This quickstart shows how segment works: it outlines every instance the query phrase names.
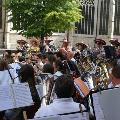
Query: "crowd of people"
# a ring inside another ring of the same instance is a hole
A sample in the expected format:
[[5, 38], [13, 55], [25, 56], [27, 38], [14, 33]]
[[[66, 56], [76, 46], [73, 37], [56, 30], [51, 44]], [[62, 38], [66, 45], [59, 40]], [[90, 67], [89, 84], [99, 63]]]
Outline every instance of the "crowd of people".
[[[104, 40], [98, 39], [95, 42], [97, 46], [93, 49], [89, 48], [86, 44], [82, 43], [77, 43], [76, 46], [70, 49], [68, 41], [64, 40], [62, 41], [63, 43], [60, 49], [56, 49], [50, 45], [51, 40], [46, 39], [46, 45], [41, 48], [38, 40], [34, 39], [31, 42], [31, 46], [28, 46], [24, 40], [17, 41], [19, 45], [16, 51], [12, 51], [8, 50], [5, 51], [2, 58], [0, 58], [0, 85], [4, 85], [21, 83], [28, 82], [29, 86], [34, 105], [32, 106], [21, 108], [17, 108], [4, 111], [0, 113], [1, 119], [10, 120], [24, 120], [23, 111], [26, 111], [27, 117], [29, 119], [40, 117], [48, 116], [67, 113], [80, 111], [81, 109], [89, 111], [92, 117], [92, 112], [91, 107], [89, 103], [89, 95], [90, 91], [94, 91], [100, 89], [105, 89], [111, 87], [120, 86], [120, 70], [119, 61], [120, 53], [119, 47], [120, 43], [116, 40], [112, 40], [110, 41], [113, 46], [103, 46], [107, 44]], [[53, 77], [48, 77], [47, 80], [48, 93], [45, 95], [47, 96], [46, 101], [46, 106], [41, 106], [42, 100], [39, 95], [36, 86], [37, 84], [41, 83], [38, 76], [42, 75], [42, 73], [50, 74]], [[79, 83], [74, 81], [79, 78], [82, 84], [81, 86]], [[86, 96], [84, 88], [88, 88], [88, 93]], [[81, 89], [84, 85], [83, 90]], [[90, 118], [94, 120], [91, 116]]]

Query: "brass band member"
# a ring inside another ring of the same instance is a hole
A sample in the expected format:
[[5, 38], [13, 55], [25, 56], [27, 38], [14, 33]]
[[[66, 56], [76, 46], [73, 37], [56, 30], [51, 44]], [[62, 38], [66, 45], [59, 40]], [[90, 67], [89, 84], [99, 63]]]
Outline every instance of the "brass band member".
[[86, 57], [87, 55], [87, 45], [83, 43], [78, 43], [76, 44], [77, 50], [76, 48], [76, 53], [79, 53], [81, 57]]
[[28, 50], [29, 53], [39, 53], [40, 51], [39, 44], [40, 46], [40, 41], [37, 39], [36, 38], [32, 38], [30, 41], [30, 48]]
[[100, 39], [96, 39], [95, 41], [96, 47], [93, 52], [94, 52], [95, 55], [99, 58], [101, 58], [105, 56], [105, 52], [103, 46], [107, 44], [106, 43], [104, 40]]
[[69, 45], [70, 42], [66, 40], [68, 39], [64, 38], [63, 41], [59, 41], [62, 42], [62, 45], [60, 49], [66, 50], [67, 51], [71, 51]]
[[17, 40], [17, 43], [18, 45], [16, 49], [20, 51], [25, 52], [27, 49], [27, 44], [26, 46], [27, 42], [26, 41], [21, 39], [22, 40]]
[[50, 42], [54, 40], [48, 40], [50, 39], [46, 38], [45, 43], [46, 43], [45, 48], [45, 52], [49, 52], [53, 50], [50, 48]]
[[116, 57], [119, 58], [120, 58], [120, 50], [119, 45], [120, 47], [120, 41], [119, 43], [118, 39], [113, 39], [109, 41], [115, 48], [116, 50]]

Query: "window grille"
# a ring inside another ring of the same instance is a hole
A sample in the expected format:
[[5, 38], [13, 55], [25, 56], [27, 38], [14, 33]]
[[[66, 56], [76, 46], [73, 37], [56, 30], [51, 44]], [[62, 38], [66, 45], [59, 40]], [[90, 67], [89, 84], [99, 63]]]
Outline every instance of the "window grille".
[[115, 0], [115, 14], [114, 27], [114, 35], [120, 35], [120, 0]]
[[100, 15], [100, 19], [99, 17], [100, 21], [99, 32], [99, 35], [108, 35], [108, 31], [109, 17], [109, 12], [110, 0], [102, 0], [101, 2]]
[[0, 30], [2, 27], [2, 0], [0, 0]]
[[92, 35], [93, 34], [94, 26], [94, 12], [95, 8], [94, 4], [94, 0], [80, 0], [80, 5], [82, 12], [82, 14], [84, 18], [83, 18], [78, 22], [75, 23], [75, 28], [76, 26], [75, 33], [78, 34], [85, 34]]

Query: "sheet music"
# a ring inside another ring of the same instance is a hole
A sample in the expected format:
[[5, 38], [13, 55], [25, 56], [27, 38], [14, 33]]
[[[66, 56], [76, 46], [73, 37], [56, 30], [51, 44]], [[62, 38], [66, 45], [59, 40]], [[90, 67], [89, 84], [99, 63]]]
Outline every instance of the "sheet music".
[[29, 106], [33, 105], [33, 102], [31, 94], [29, 87], [27, 83], [23, 83], [21, 84], [13, 84], [13, 86], [12, 86], [14, 90], [14, 94], [16, 102], [16, 108], [20, 107]]
[[[91, 96], [93, 96], [94, 109], [95, 109], [96, 120], [120, 120], [120, 88], [113, 88], [115, 89], [110, 89], [106, 90], [96, 93], [95, 93]], [[104, 115], [104, 119], [103, 117]]]
[[3, 110], [14, 108], [13, 107], [15, 104], [13, 100], [13, 95], [11, 93], [11, 87], [8, 85], [4, 86], [1, 86], [0, 89], [0, 111], [4, 111]]
[[0, 88], [0, 111], [11, 109], [16, 108], [22, 107], [29, 106], [33, 105], [33, 102], [31, 94], [29, 87], [27, 83], [20, 83], [22, 84], [17, 84], [3, 85], [5, 86], [1, 85]]

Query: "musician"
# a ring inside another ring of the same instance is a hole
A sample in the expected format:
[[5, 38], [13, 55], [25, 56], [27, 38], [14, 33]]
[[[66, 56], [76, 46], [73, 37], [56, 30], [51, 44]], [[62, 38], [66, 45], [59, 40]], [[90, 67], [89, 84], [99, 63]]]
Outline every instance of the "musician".
[[[60, 114], [75, 112], [80, 111], [79, 105], [80, 105], [79, 103], [75, 103], [72, 98], [72, 97], [74, 90], [74, 82], [71, 77], [72, 76], [67, 75], [63, 75], [59, 77], [58, 77], [55, 83], [55, 92], [57, 96], [57, 99], [53, 100], [53, 103], [49, 104], [51, 105], [43, 106], [40, 108], [39, 109], [35, 115], [35, 118], [40, 117], [55, 115]], [[84, 109], [85, 109], [83, 105], [82, 107]]]
[[28, 119], [32, 119], [34, 117], [35, 113], [38, 109], [40, 106], [41, 101], [40, 100], [37, 90], [35, 84], [35, 75], [33, 67], [31, 65], [25, 64], [27, 65], [23, 65], [20, 70], [19, 75], [21, 79], [21, 83], [28, 82], [30, 89], [31, 95], [34, 103], [35, 104], [29, 107], [26, 107], [25, 110], [27, 113], [27, 115]]
[[109, 42], [114, 46], [115, 46], [117, 49], [119, 45], [120, 47], [120, 44], [118, 40], [119, 39], [111, 39]]
[[62, 45], [60, 49], [58, 50], [65, 56], [66, 56], [68, 51], [72, 51], [70, 48], [69, 44], [70, 44], [69, 40], [68, 42], [66, 38], [64, 38], [63, 41], [59, 41], [62, 42]]
[[47, 35], [44, 39], [44, 44], [45, 45], [41, 44], [40, 49], [41, 53], [45, 54], [47, 52], [54, 52], [56, 49], [54, 45], [55, 44], [50, 44], [53, 40], [48, 39], [48, 37]]
[[76, 43], [76, 51], [81, 51], [85, 49], [86, 48], [88, 47], [83, 43], [82, 42], [80, 43]]
[[22, 52], [26, 51], [27, 47], [26, 44], [28, 43], [26, 41], [21, 39], [22, 40], [17, 40], [17, 45], [18, 43], [17, 50], [24, 51]]
[[65, 69], [63, 64], [61, 60], [57, 59], [55, 59], [57, 60], [53, 62], [54, 72], [54, 80], [61, 76], [65, 73], [65, 70], [63, 69]]
[[34, 58], [35, 62], [33, 67], [35, 71], [35, 74], [38, 75], [42, 72], [43, 66], [42, 59], [42, 55], [40, 54], [38, 54], [34, 56]]
[[100, 39], [96, 39], [95, 41], [96, 47], [93, 52], [95, 53], [93, 54], [99, 58], [101, 58], [105, 56], [105, 54], [104, 47], [102, 46], [106, 45], [106, 42], [104, 40]]
[[40, 41], [38, 39], [34, 38], [33, 37], [30, 41], [30, 48], [28, 48], [28, 52], [32, 54], [33, 53], [39, 53], [40, 51], [39, 44], [40, 46]]
[[76, 43], [76, 52], [74, 56], [74, 57], [79, 63], [79, 59], [84, 58], [82, 57], [87, 57], [88, 55], [88, 49], [86, 44], [82, 43]]
[[[0, 85], [7, 85], [13, 83], [13, 79], [14, 79], [14, 83], [17, 83], [15, 84], [19, 83], [19, 80], [17, 76], [19, 76], [15, 73], [17, 72], [13, 69], [11, 67], [7, 62], [6, 60], [2, 59], [0, 59]], [[10, 72], [10, 73], [9, 74], [9, 72]]]
[[45, 52], [49, 52], [53, 50], [50, 48], [50, 42], [54, 40], [49, 40], [47, 36], [45, 40], [44, 39], [45, 43]]
[[43, 68], [42, 72], [45, 73], [55, 74], [54, 73], [54, 69], [52, 65], [48, 63], [46, 63], [43, 67]]
[[28, 82], [30, 89], [31, 94], [34, 104], [34, 105], [28, 107], [20, 108], [13, 109], [7, 110], [5, 112], [5, 120], [24, 120], [23, 115], [23, 111], [26, 111], [27, 115], [28, 120], [29, 119], [32, 119], [34, 116], [36, 112], [40, 106], [40, 99], [37, 91], [35, 85], [35, 81], [34, 70], [32, 66], [30, 65], [26, 65], [28, 64], [24, 65], [23, 65], [20, 70], [19, 74], [21, 83]]
[[112, 45], [113, 46], [114, 46], [116, 50], [116, 54], [115, 52], [117, 58], [120, 58], [120, 50], [119, 45], [120, 47], [120, 41], [119, 43], [118, 39], [113, 39], [109, 41]]

